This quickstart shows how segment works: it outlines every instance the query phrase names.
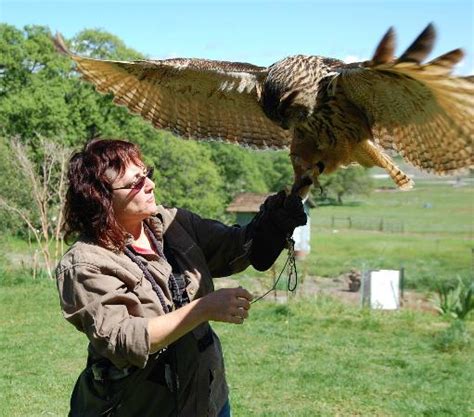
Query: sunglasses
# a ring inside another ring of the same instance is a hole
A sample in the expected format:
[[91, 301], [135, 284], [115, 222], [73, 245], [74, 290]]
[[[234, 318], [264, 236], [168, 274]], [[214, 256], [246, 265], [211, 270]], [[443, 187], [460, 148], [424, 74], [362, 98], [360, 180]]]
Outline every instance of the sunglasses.
[[145, 183], [147, 178], [151, 180], [153, 179], [154, 168], [150, 167], [149, 169], [148, 167], [145, 175], [141, 176], [136, 180], [130, 184], [122, 187], [114, 188], [111, 190], [119, 190], [126, 189], [135, 190], [137, 191], [142, 189]]

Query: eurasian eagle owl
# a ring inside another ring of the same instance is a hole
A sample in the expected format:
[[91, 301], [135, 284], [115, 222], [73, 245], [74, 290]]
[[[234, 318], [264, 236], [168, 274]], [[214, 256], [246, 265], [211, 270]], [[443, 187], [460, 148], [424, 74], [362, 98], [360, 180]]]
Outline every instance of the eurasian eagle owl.
[[472, 146], [474, 134], [474, 77], [451, 76], [453, 66], [463, 58], [463, 52], [458, 48], [423, 64], [434, 43], [435, 33], [433, 26], [429, 25], [399, 58], [394, 58], [395, 36], [393, 29], [389, 29], [378, 45], [371, 60], [349, 64], [331, 58], [299, 55], [286, 58], [266, 68], [243, 63], [181, 58], [162, 60], [147, 60], [128, 62], [93, 59], [74, 55], [68, 50], [59, 35], [55, 38], [56, 49], [72, 58], [85, 79], [94, 84], [99, 92], [114, 94], [114, 102], [147, 119], [157, 128], [169, 130], [184, 138], [217, 140], [260, 148], [289, 148], [295, 175], [294, 187], [302, 194], [308, 192], [308, 178], [316, 183], [319, 174], [332, 172], [341, 166], [358, 163], [366, 167], [379, 166], [385, 169], [400, 189], [412, 187], [412, 180], [397, 167], [385, 150], [396, 151], [412, 164], [424, 170], [442, 174], [454, 173], [460, 169], [472, 166]]

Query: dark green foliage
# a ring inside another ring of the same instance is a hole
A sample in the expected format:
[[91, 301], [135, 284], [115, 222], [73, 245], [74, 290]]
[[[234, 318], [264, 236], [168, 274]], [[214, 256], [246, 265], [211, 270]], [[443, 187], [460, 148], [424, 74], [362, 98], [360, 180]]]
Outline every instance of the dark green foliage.
[[267, 191], [267, 186], [263, 174], [259, 168], [259, 161], [255, 156], [255, 151], [228, 144], [215, 142], [206, 144], [211, 154], [211, 159], [218, 169], [219, 173], [223, 180], [222, 191], [226, 197], [227, 203], [237, 194], [245, 191], [262, 193]]
[[195, 141], [187, 141], [183, 147], [183, 140], [174, 137], [170, 134], [162, 134], [143, 146], [143, 150], [156, 168], [155, 182], [156, 186], [155, 192], [159, 202], [169, 206], [180, 206], [196, 212], [205, 217], [211, 217], [222, 214], [224, 206], [223, 196], [220, 192], [222, 185], [222, 180], [218, 172], [216, 165], [212, 163], [210, 151]]
[[74, 37], [71, 43], [72, 49], [77, 53], [83, 56], [88, 56], [92, 58], [108, 59], [113, 60], [135, 60], [144, 59], [145, 57], [139, 52], [127, 47], [120, 38], [101, 29], [84, 29]]
[[447, 281], [442, 281], [437, 284], [436, 290], [438, 298], [436, 301], [436, 307], [440, 314], [450, 316], [463, 321], [474, 309], [474, 281], [465, 284], [459, 277], [455, 283]]
[[277, 192], [283, 189], [290, 187], [293, 181], [293, 171], [288, 151], [263, 151], [258, 153], [259, 168], [265, 180], [268, 190], [273, 192]]
[[322, 194], [320, 189], [316, 187], [313, 190], [312, 194], [314, 199], [321, 202], [330, 202], [341, 205], [343, 204], [343, 197], [356, 194], [369, 194], [373, 188], [373, 182], [368, 173], [368, 169], [358, 166], [350, 166], [345, 169], [341, 169], [329, 175], [324, 175], [319, 178], [320, 184], [322, 188]]
[[[96, 136], [125, 137], [132, 133], [137, 133], [141, 136], [149, 127], [142, 121], [129, 115], [126, 109], [113, 105], [111, 97], [97, 94], [92, 86], [81, 81], [76, 73], [72, 71], [72, 64], [71, 60], [58, 54], [52, 45], [50, 29], [42, 26], [26, 26], [23, 31], [5, 24], [0, 24], [0, 56], [3, 63], [0, 78], [0, 128], [5, 137], [19, 136], [23, 141], [31, 141], [38, 135], [67, 142], [71, 145], [77, 145]], [[99, 30], [84, 30], [71, 41], [73, 48], [86, 55], [97, 57], [117, 59], [139, 59], [142, 55], [128, 48], [115, 36]], [[141, 128], [137, 129], [137, 121]]]
[[68, 109], [64, 106], [65, 102], [64, 98], [69, 82], [64, 78], [68, 72], [70, 64], [55, 52], [50, 41], [48, 28], [38, 26], [26, 26], [23, 32], [13, 27], [3, 24], [0, 27], [0, 62], [2, 62], [2, 70], [0, 74], [0, 128], [6, 137], [19, 136], [24, 140], [30, 140], [37, 134], [53, 137], [62, 133], [68, 128]]

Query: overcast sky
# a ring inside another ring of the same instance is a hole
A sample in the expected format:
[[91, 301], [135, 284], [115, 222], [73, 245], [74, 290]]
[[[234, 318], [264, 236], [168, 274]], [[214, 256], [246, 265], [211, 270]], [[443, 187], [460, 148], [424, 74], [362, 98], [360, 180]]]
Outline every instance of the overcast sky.
[[468, 54], [457, 70], [458, 74], [474, 74], [473, 0], [434, 0], [350, 1], [346, 0], [280, 1], [192, 1], [110, 0], [88, 1], [70, 0], [54, 1], [26, 0], [0, 0], [0, 20], [20, 28], [28, 24], [48, 25], [52, 31], [60, 31], [67, 39], [85, 28], [102, 28], [118, 36], [129, 46], [152, 58], [183, 57], [192, 57], [250, 62], [259, 65], [268, 65], [286, 56], [300, 53], [332, 57], [350, 61], [370, 58], [379, 40], [390, 26], [394, 26], [398, 36], [397, 56], [401, 53], [429, 22], [434, 22], [438, 33], [438, 39], [432, 56], [460, 47]]

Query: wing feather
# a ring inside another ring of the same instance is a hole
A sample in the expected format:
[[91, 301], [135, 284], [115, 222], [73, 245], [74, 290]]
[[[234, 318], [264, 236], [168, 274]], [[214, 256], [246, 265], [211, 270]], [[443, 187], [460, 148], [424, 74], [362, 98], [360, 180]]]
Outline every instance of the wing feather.
[[385, 148], [395, 150], [416, 166], [437, 173], [452, 173], [460, 169], [473, 166], [474, 116], [474, 84], [469, 77], [457, 77], [451, 75], [453, 67], [463, 56], [462, 51], [458, 49], [447, 53], [425, 64], [420, 63], [431, 49], [434, 39], [434, 28], [430, 25], [405, 52], [399, 60], [390, 60], [384, 55], [383, 64], [379, 58], [363, 63], [356, 67], [352, 66], [340, 69], [334, 81], [343, 91], [344, 96], [364, 112], [371, 126], [375, 141]]
[[291, 138], [290, 134], [266, 117], [259, 103], [259, 97], [263, 78], [266, 74], [266, 69], [249, 64], [195, 59], [178, 59], [131, 62], [100, 60], [77, 56], [70, 53], [61, 38], [57, 36], [55, 40], [56, 47], [61, 53], [69, 55], [75, 62], [84, 79], [94, 84], [98, 92], [114, 94], [114, 102], [127, 107], [131, 112], [139, 114], [158, 128], [169, 130], [184, 138], [217, 140], [260, 148], [286, 148], [290, 144]]

